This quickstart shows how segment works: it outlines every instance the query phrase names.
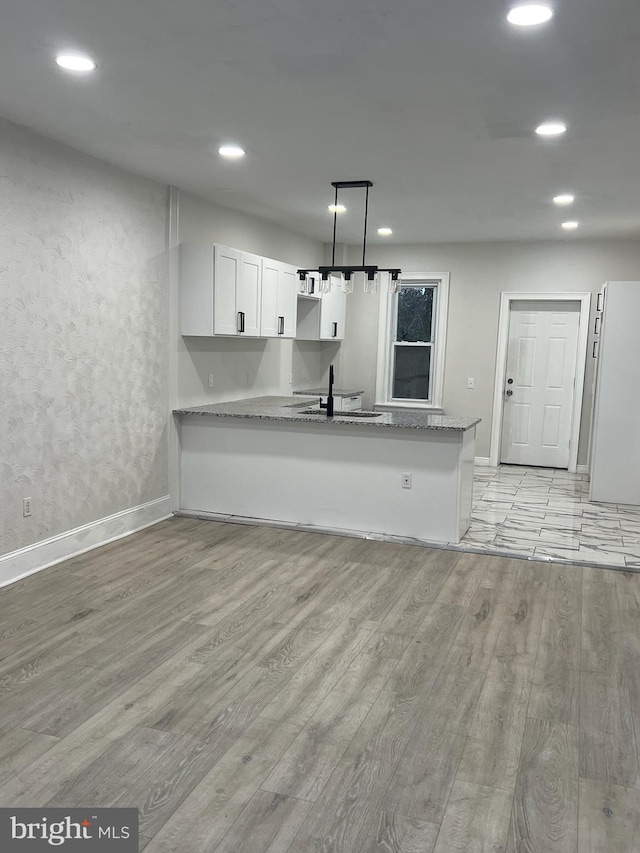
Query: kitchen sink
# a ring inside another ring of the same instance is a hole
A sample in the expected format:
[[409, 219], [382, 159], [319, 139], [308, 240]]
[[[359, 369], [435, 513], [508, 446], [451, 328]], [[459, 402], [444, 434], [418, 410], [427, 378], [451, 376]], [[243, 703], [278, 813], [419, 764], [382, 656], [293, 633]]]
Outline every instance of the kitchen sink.
[[[350, 412], [334, 412], [334, 418], [373, 418], [381, 416], [382, 412], [356, 411], [352, 411]], [[300, 414], [309, 415], [315, 415], [326, 419], [327, 416], [325, 411], [320, 412], [318, 409], [307, 409], [301, 411]]]

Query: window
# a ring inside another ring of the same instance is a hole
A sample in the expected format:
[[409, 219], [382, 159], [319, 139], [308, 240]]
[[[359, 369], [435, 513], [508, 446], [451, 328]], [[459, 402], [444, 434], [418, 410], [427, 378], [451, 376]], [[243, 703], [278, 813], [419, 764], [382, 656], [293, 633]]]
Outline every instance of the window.
[[404, 274], [397, 294], [389, 292], [381, 298], [380, 315], [376, 404], [403, 407], [437, 408], [441, 407], [448, 294], [448, 274]]

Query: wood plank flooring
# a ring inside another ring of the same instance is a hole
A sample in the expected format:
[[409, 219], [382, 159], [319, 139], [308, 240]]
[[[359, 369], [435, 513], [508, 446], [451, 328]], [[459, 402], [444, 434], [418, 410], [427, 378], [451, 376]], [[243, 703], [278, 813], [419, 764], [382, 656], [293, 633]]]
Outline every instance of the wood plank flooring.
[[140, 809], [140, 848], [152, 853], [496, 853], [640, 853], [640, 574], [531, 562], [302, 532], [173, 518], [0, 590], [0, 806], [133, 806]]

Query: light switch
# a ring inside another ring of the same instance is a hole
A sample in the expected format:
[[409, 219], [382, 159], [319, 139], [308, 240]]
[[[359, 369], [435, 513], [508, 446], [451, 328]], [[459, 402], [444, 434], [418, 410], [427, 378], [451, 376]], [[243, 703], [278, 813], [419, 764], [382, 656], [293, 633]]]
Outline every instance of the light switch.
[[475, 379], [470, 377], [467, 380], [467, 389], [474, 389], [475, 385]]

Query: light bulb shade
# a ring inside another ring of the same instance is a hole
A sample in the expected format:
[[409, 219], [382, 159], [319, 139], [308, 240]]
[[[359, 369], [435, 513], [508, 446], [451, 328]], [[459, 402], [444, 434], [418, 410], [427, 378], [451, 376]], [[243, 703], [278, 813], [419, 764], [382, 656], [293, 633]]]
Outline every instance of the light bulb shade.
[[373, 294], [377, 293], [377, 274], [370, 274], [365, 277], [364, 286], [364, 292], [366, 293]]

